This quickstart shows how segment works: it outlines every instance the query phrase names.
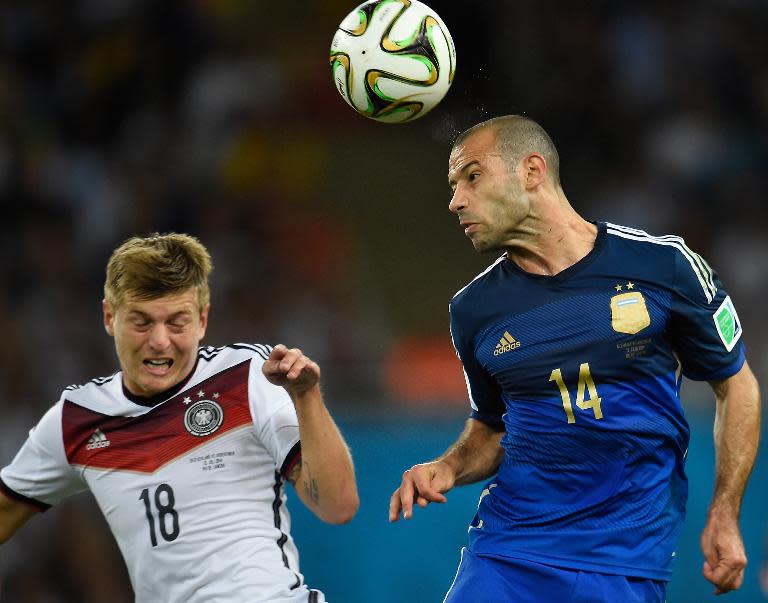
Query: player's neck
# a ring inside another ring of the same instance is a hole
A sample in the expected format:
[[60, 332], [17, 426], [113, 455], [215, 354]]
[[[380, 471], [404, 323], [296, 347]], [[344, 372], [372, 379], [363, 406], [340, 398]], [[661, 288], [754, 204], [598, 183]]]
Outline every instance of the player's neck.
[[553, 276], [574, 265], [590, 253], [594, 247], [597, 236], [597, 226], [583, 219], [568, 205], [568, 211], [555, 212], [550, 216], [540, 216], [524, 239], [517, 240], [506, 248], [507, 257], [525, 272], [538, 275]]

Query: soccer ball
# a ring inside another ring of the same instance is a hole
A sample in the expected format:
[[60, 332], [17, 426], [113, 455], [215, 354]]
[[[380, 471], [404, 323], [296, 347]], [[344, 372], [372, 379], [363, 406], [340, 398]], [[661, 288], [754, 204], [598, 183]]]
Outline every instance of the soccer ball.
[[344, 100], [362, 115], [382, 122], [395, 123], [417, 119], [436, 106], [446, 94], [454, 78], [456, 62], [455, 48], [450, 33], [441, 18], [430, 8], [417, 0], [372, 0], [360, 5], [345, 17], [334, 36], [330, 50], [330, 65], [333, 81]]

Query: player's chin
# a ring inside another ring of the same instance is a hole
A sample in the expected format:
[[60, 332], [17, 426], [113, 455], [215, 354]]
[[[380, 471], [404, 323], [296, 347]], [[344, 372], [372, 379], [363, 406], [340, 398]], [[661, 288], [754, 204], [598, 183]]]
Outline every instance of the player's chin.
[[169, 381], [153, 379], [152, 380], [148, 380], [141, 383], [142, 396], [147, 397], [153, 397], [171, 388], [174, 385]]
[[499, 245], [489, 241], [480, 237], [473, 237], [471, 240], [474, 247], [477, 252], [482, 253], [489, 253], [497, 251], [500, 249]]
[[171, 370], [166, 373], [161, 375], [155, 374], [146, 375], [141, 381], [142, 389], [147, 393], [144, 395], [152, 396], [163, 392], [175, 386], [183, 379], [183, 375], [181, 375], [175, 370]]
[[474, 235], [474, 237], [471, 233], [468, 237], [476, 251], [480, 252], [484, 252], [485, 245], [481, 237]]

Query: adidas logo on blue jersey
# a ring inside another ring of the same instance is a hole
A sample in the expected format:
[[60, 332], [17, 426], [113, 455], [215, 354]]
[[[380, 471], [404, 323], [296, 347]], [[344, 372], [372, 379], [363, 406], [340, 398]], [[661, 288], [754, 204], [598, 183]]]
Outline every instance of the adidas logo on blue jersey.
[[506, 330], [503, 335], [500, 339], [493, 352], [494, 356], [498, 356], [506, 352], [519, 348], [521, 344]]
[[90, 437], [86, 447], [87, 450], [92, 450], [109, 447], [111, 443], [106, 437], [104, 433], [98, 428]]

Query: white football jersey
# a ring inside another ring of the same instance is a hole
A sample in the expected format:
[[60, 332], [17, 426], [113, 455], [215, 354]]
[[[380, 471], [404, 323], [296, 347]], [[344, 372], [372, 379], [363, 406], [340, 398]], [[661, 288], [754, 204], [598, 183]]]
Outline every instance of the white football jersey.
[[90, 488], [104, 514], [125, 559], [137, 603], [309, 603], [326, 601], [321, 593], [307, 588], [299, 569], [297, 548], [290, 534], [290, 516], [286, 507], [285, 477], [301, 456], [296, 411], [285, 389], [269, 383], [260, 370], [271, 348], [261, 345], [237, 344], [220, 348], [200, 348], [196, 366], [187, 380], [147, 406], [123, 390], [122, 373], [65, 389], [58, 403], [46, 413], [10, 465], [0, 471], [0, 484], [7, 493], [44, 509], [73, 494]]

